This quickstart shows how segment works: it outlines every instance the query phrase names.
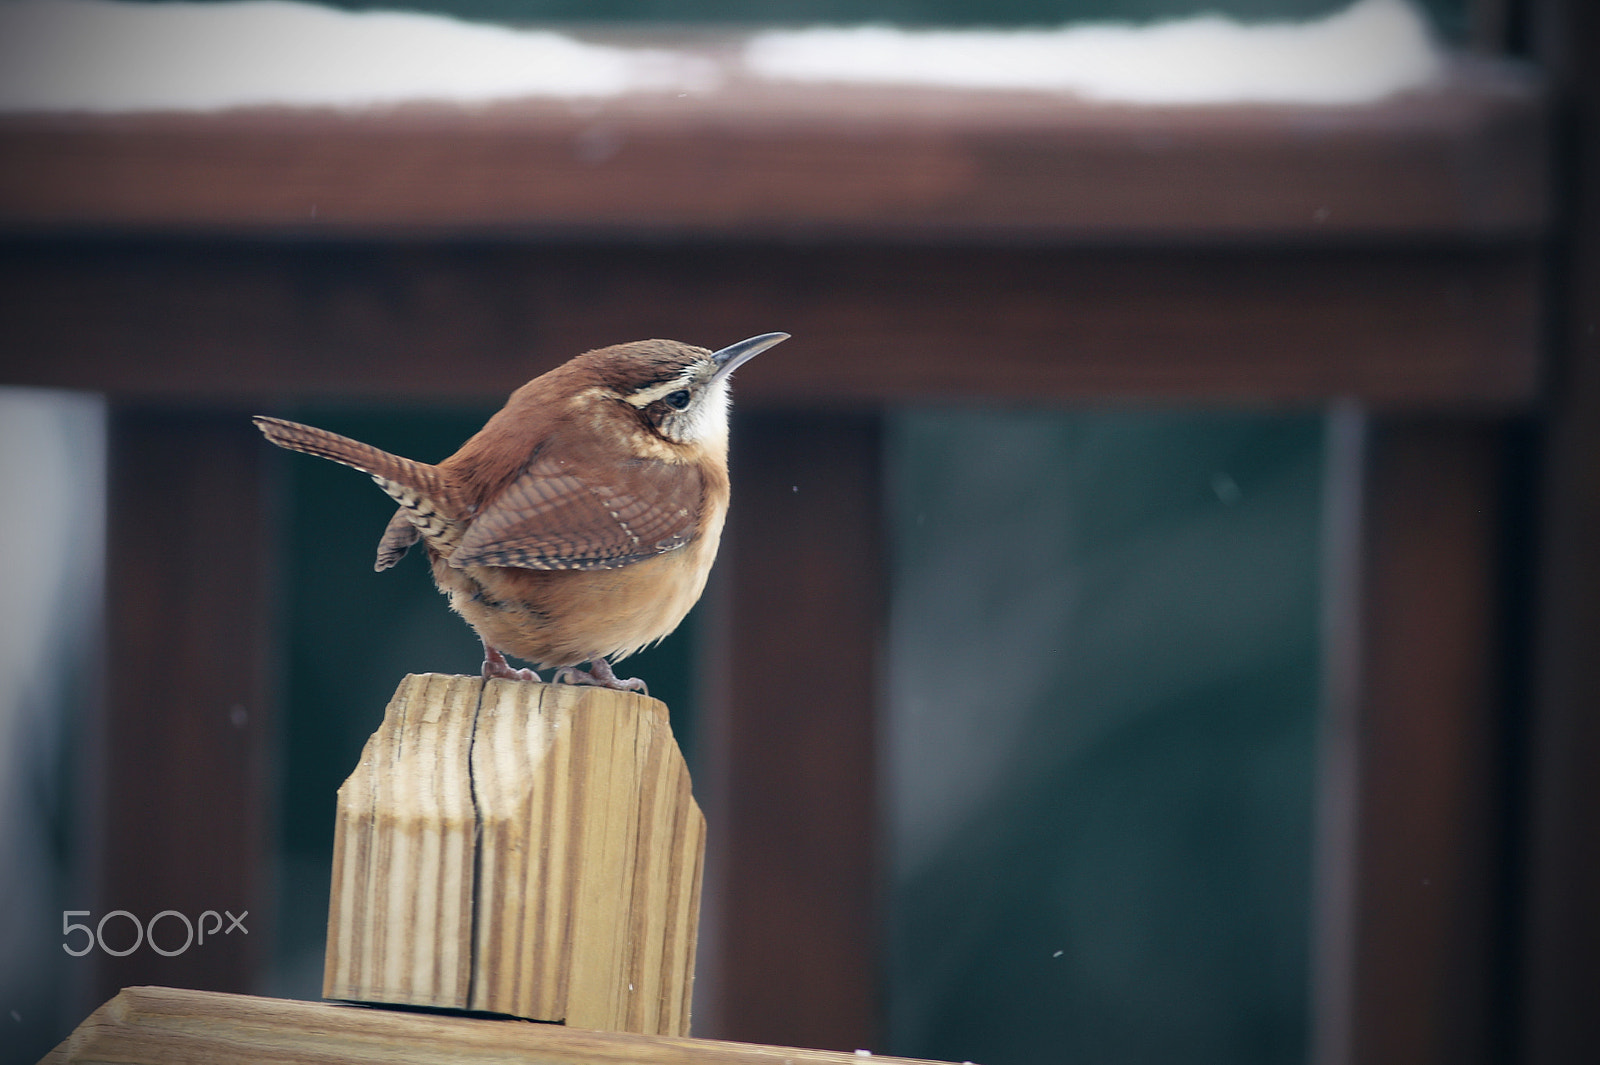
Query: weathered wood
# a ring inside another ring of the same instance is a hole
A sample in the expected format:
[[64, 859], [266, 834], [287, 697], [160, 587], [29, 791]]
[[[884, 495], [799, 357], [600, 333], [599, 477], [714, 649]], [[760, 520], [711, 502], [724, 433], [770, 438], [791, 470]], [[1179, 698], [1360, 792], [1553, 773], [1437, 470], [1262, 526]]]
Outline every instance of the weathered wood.
[[473, 1062], [523, 1062], [554, 1065], [854, 1065], [866, 1059], [891, 1065], [909, 1058], [865, 1058], [847, 1053], [615, 1032], [511, 1021], [384, 1010], [157, 987], [127, 988], [92, 1014], [40, 1064], [96, 1063], [100, 1065], [212, 1065], [222, 1061], [238, 1065], [354, 1065], [403, 1061], [415, 1065], [456, 1065]]
[[339, 791], [324, 989], [327, 999], [482, 1011], [611, 1030], [668, 1034], [688, 1033], [705, 827], [662, 703], [610, 690], [426, 674], [404, 678], [358, 767]]

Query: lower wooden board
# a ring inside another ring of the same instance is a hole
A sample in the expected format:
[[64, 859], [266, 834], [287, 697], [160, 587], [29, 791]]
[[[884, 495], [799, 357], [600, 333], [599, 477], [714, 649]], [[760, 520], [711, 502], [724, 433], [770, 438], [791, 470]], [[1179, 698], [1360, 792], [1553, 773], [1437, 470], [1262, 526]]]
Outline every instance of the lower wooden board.
[[[206, 1065], [224, 1061], [240, 1065], [325, 1065], [405, 1061], [417, 1065], [515, 1061], [527, 1065], [678, 1065], [842, 1065], [864, 1061], [861, 1054], [597, 1031], [531, 1022], [276, 999], [160, 987], [128, 987], [89, 1016], [70, 1037], [42, 1059], [41, 1065], [92, 1062], [107, 1065]], [[905, 1062], [911, 1059], [877, 1057], [879, 1062]]]

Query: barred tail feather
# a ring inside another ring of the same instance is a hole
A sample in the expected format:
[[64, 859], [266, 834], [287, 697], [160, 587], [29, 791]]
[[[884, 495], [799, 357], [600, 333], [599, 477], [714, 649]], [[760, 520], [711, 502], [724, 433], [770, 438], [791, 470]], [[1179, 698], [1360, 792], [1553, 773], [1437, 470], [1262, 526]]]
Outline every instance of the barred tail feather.
[[419, 539], [421, 534], [411, 517], [412, 512], [403, 506], [394, 515], [380, 540], [374, 568], [378, 571], [383, 571], [395, 565]]
[[[424, 535], [452, 540], [459, 538], [460, 532], [455, 526], [450, 488], [438, 467], [404, 458], [341, 435], [295, 422], [258, 415], [253, 422], [272, 443], [287, 449], [331, 460], [366, 473], [403, 508], [412, 524]], [[398, 543], [388, 544], [391, 566], [403, 553], [409, 542], [402, 547]], [[379, 568], [385, 568], [384, 555], [380, 555]]]
[[385, 480], [413, 483], [418, 488], [424, 488], [422, 481], [429, 480], [425, 472], [431, 468], [421, 462], [415, 462], [334, 433], [297, 422], [286, 422], [280, 417], [257, 416], [256, 427], [275, 445], [337, 462]]

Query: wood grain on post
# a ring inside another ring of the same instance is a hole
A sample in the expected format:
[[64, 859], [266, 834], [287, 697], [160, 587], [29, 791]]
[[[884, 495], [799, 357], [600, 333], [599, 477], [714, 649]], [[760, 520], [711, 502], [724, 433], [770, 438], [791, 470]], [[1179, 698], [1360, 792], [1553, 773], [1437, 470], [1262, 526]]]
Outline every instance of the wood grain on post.
[[355, 770], [339, 791], [324, 989], [326, 999], [481, 1011], [597, 1029], [675, 1035], [688, 1032], [705, 831], [663, 703], [634, 694], [591, 688], [428, 674], [404, 678]]

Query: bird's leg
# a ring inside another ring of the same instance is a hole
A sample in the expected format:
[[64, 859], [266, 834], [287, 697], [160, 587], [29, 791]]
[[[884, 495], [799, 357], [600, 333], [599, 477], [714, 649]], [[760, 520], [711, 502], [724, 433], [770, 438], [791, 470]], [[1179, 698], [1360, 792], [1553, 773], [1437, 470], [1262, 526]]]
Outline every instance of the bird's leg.
[[648, 690], [645, 682], [638, 678], [621, 679], [616, 677], [607, 659], [602, 656], [591, 660], [589, 670], [582, 670], [575, 667], [564, 667], [555, 674], [553, 680], [558, 683], [595, 685], [618, 690], [629, 690], [648, 695]]
[[484, 679], [503, 679], [539, 682], [541, 678], [531, 669], [512, 669], [502, 653], [485, 643], [483, 644], [485, 655], [482, 670]]

